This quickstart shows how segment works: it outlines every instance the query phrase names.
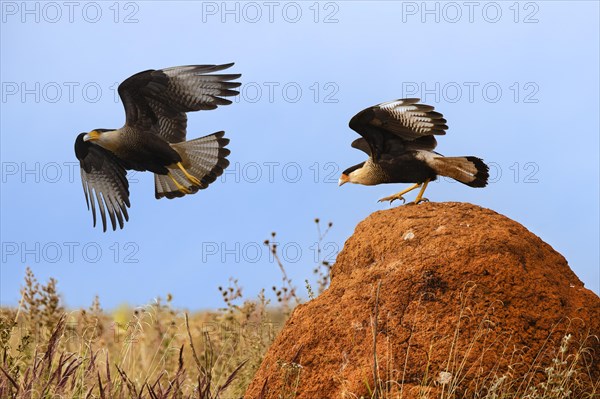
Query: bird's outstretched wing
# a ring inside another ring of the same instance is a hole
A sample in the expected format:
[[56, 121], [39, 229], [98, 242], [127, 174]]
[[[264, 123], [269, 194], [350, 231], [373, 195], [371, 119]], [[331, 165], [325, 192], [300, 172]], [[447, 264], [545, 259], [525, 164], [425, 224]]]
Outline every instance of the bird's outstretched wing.
[[160, 70], [149, 70], [138, 73], [130, 77], [119, 85], [118, 92], [123, 102], [126, 115], [126, 126], [137, 127], [147, 131], [151, 131], [160, 136], [168, 142], [172, 143], [185, 141], [186, 137], [187, 117], [186, 112], [215, 109], [220, 105], [232, 104], [230, 100], [223, 98], [240, 94], [234, 89], [240, 86], [241, 82], [230, 82], [242, 76], [238, 74], [210, 74], [228, 68], [235, 64], [231, 63], [222, 65], [198, 65], [174, 67]]
[[126, 171], [113, 154], [99, 146], [83, 141], [84, 132], [77, 137], [75, 144], [75, 153], [80, 162], [80, 168], [83, 188], [88, 208], [92, 210], [94, 227], [96, 224], [96, 202], [97, 202], [102, 221], [103, 231], [107, 229], [106, 211], [107, 211], [114, 231], [118, 220], [119, 228], [123, 228], [124, 221], [128, 221], [127, 207], [130, 207], [128, 181], [126, 177]]
[[409, 150], [433, 150], [437, 144], [434, 135], [444, 135], [448, 127], [442, 114], [435, 111], [433, 106], [418, 103], [420, 99], [400, 99], [379, 104], [368, 108], [361, 111], [352, 118], [348, 125], [363, 137], [354, 141], [351, 146], [366, 152], [376, 159], [383, 154]]

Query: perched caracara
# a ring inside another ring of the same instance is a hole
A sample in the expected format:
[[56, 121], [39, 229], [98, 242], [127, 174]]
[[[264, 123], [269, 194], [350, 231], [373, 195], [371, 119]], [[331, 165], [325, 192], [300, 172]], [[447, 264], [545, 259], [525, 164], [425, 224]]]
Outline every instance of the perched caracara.
[[446, 121], [440, 113], [434, 111], [434, 107], [418, 103], [420, 99], [400, 99], [370, 107], [356, 114], [349, 123], [350, 128], [363, 136], [352, 143], [352, 147], [363, 151], [370, 156], [368, 160], [345, 170], [339, 180], [339, 186], [347, 182], [365, 185], [376, 185], [386, 183], [416, 183], [410, 187], [396, 194], [378, 200], [392, 202], [398, 199], [404, 200], [403, 195], [417, 188], [422, 188], [412, 203], [417, 203], [428, 200], [423, 195], [428, 183], [436, 179], [438, 175], [450, 177], [471, 187], [485, 187], [489, 176], [488, 167], [481, 159], [473, 156], [453, 157], [445, 157], [434, 151], [437, 143], [434, 135], [444, 135], [447, 128]]
[[240, 82], [230, 82], [240, 77], [240, 74], [211, 74], [231, 67], [232, 63], [223, 65], [201, 65], [174, 67], [160, 70], [149, 70], [135, 74], [119, 85], [118, 92], [125, 109], [126, 118], [125, 125], [118, 129], [97, 129], [78, 135], [75, 142], [75, 153], [80, 162], [82, 182], [88, 210], [91, 204], [94, 227], [96, 223], [96, 200], [105, 232], [107, 227], [106, 212], [107, 211], [114, 231], [118, 222], [120, 229], [128, 219], [129, 193], [126, 170], [149, 171], [155, 174], [155, 198], [173, 198], [195, 193], [206, 188], [219, 177], [230, 163], [226, 158], [231, 152], [225, 148], [229, 141], [222, 131], [186, 142], [187, 112], [214, 109], [221, 105], [231, 104], [230, 100], [223, 98], [237, 95]]

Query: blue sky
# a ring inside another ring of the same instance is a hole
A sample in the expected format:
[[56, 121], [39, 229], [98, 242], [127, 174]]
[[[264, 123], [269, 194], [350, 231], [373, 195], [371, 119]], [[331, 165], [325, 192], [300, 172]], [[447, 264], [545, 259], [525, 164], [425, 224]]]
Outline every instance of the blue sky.
[[[280, 273], [262, 243], [275, 230], [290, 276], [304, 294], [304, 279], [312, 279], [317, 233], [313, 218], [335, 224], [323, 243], [325, 256], [331, 261], [358, 223], [374, 211], [389, 208], [376, 199], [400, 191], [404, 185], [336, 187], [340, 171], [365, 159], [362, 153], [348, 146], [357, 136], [346, 126], [351, 116], [367, 106], [402, 97], [420, 97], [446, 116], [450, 129], [437, 148], [445, 155], [478, 155], [491, 164], [491, 185], [480, 190], [444, 180], [431, 184], [426, 195], [434, 201], [464, 201], [484, 206], [517, 220], [560, 252], [587, 287], [599, 293], [599, 7], [597, 2], [540, 1], [536, 2], [372, 2], [360, 1], [314, 2], [168, 2], [164, 1], [43, 3], [2, 1], [1, 36], [1, 156], [2, 164], [0, 305], [17, 305], [26, 265], [43, 281], [55, 276], [68, 307], [88, 306], [96, 293], [108, 310], [124, 302], [137, 306], [172, 292], [174, 305], [196, 310], [222, 306], [218, 288], [234, 276], [249, 297], [280, 282]], [[146, 172], [132, 175], [130, 221], [122, 231], [104, 233], [93, 225], [84, 200], [73, 145], [76, 134], [96, 128], [117, 128], [123, 125], [124, 112], [115, 92], [118, 83], [138, 71], [179, 65], [236, 62], [230, 72], [243, 74], [242, 93], [231, 106], [189, 115], [189, 139], [224, 129], [231, 140], [230, 168], [210, 189], [182, 199], [155, 201], [152, 175]]]

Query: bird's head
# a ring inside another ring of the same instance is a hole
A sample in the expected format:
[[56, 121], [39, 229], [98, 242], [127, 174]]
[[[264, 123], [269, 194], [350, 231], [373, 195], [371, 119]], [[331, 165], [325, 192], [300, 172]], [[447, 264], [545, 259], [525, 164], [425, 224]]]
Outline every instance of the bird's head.
[[111, 151], [113, 151], [119, 147], [120, 141], [119, 142], [120, 135], [120, 131], [111, 129], [94, 129], [88, 133], [83, 136], [83, 142], [91, 142], [102, 147]]
[[357, 165], [355, 165], [345, 170], [341, 175], [338, 181], [338, 186], [342, 185], [349, 182], [359, 184], [366, 184], [361, 177], [363, 176], [363, 167], [365, 163], [364, 162]]
[[83, 140], [84, 141], [96, 141], [100, 139], [100, 137], [104, 132], [104, 130], [102, 129], [95, 129], [84, 135]]
[[350, 179], [349, 175], [344, 172], [345, 173], [342, 173], [338, 181], [338, 186], [340, 186], [350, 181]]

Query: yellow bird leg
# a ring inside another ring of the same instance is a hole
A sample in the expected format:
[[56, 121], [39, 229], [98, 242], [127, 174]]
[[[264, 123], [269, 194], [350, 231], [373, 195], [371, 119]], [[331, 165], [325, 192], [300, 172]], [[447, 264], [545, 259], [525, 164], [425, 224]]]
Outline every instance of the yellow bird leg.
[[194, 185], [199, 186], [201, 186], [201, 183], [199, 179], [192, 175], [187, 172], [187, 171], [181, 163], [182, 162], [178, 162], [177, 165], [179, 168], [184, 174], [188, 181]]
[[426, 202], [430, 201], [426, 198], [423, 198], [423, 195], [427, 186], [430, 181], [430, 179], [427, 179], [423, 184], [422, 188], [413, 202], [415, 204], [417, 204], [421, 202]]
[[168, 175], [174, 183], [179, 191], [185, 194], [191, 194], [192, 192], [191, 190], [179, 183], [173, 175], [169, 172], [168, 171]]
[[390, 205], [394, 200], [403, 200], [404, 203], [405, 201], [404, 197], [403, 199], [403, 194], [405, 194], [421, 186], [421, 183], [417, 183], [412, 186], [396, 194], [387, 197], [381, 198], [378, 202], [390, 201]]

